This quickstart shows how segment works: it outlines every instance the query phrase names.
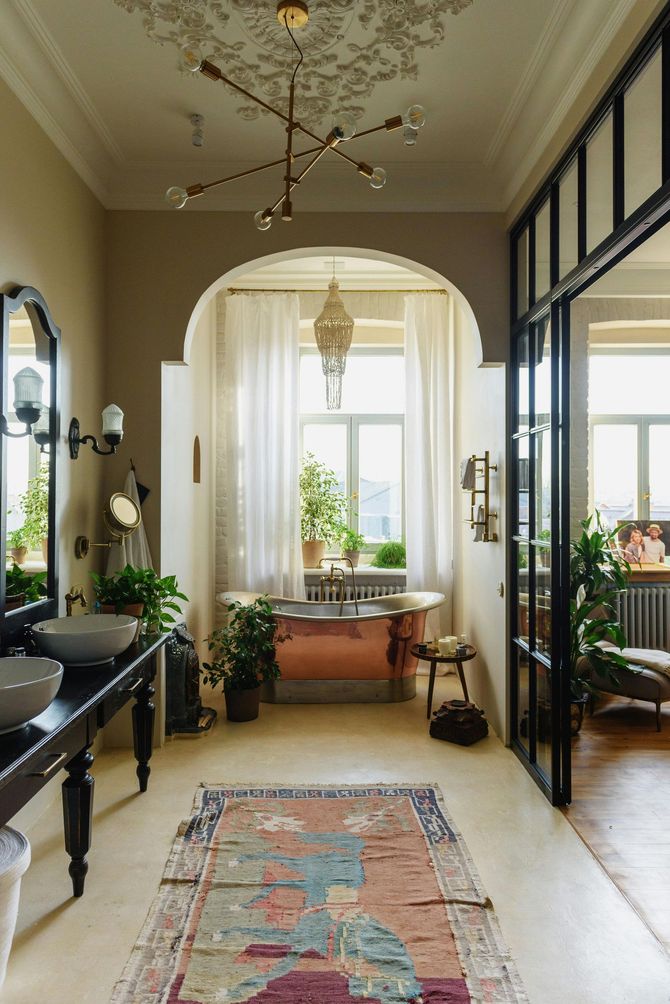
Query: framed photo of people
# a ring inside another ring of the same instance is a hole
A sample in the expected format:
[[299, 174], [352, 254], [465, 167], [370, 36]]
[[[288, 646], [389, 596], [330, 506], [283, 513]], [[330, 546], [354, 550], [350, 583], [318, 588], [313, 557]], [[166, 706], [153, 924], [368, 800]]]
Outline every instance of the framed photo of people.
[[620, 528], [617, 537], [621, 555], [630, 563], [632, 569], [652, 565], [666, 565], [670, 572], [670, 521], [641, 520], [631, 521], [621, 521], [617, 522]]

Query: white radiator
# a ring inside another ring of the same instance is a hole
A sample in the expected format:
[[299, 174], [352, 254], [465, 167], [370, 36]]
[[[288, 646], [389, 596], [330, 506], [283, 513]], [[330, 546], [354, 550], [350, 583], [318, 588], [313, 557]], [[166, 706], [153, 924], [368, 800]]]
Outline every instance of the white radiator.
[[[372, 585], [366, 584], [356, 586], [356, 596], [357, 600], [376, 598], [406, 592], [405, 587], [397, 585]], [[320, 601], [320, 588], [318, 584], [306, 584], [306, 596], [308, 601]], [[324, 593], [326, 602], [339, 602], [339, 590], [331, 590], [326, 585]], [[354, 600], [354, 592], [352, 586], [347, 585], [345, 592], [345, 600]]]
[[667, 651], [670, 643], [670, 585], [660, 584], [631, 586], [619, 600], [619, 618], [630, 647], [663, 649]]

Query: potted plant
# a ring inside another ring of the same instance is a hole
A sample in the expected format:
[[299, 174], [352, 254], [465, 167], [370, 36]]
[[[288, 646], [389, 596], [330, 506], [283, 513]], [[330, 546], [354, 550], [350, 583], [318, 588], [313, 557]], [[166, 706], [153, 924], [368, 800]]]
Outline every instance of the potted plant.
[[326, 544], [338, 541], [346, 528], [345, 519], [347, 500], [345, 496], [339, 489], [336, 474], [313, 456], [308, 451], [303, 459], [299, 478], [300, 500], [301, 535], [303, 543], [303, 565], [308, 568], [316, 568], [325, 553]]
[[6, 572], [5, 610], [9, 610], [24, 606], [26, 604], [36, 602], [47, 595], [45, 583], [47, 573], [43, 572], [32, 574], [28, 574], [21, 569], [18, 563], [13, 562], [11, 567]]
[[36, 475], [28, 481], [26, 491], [20, 495], [19, 500], [24, 516], [24, 530], [26, 534], [28, 547], [35, 550], [41, 549], [44, 561], [47, 562], [48, 547], [49, 469], [48, 464], [43, 464]]
[[7, 533], [7, 543], [8, 551], [13, 561], [18, 565], [23, 564], [26, 559], [28, 551], [28, 542], [26, 533], [24, 527], [20, 527]]
[[213, 631], [207, 640], [209, 650], [212, 654], [211, 662], [202, 664], [203, 683], [216, 687], [220, 682], [224, 690], [228, 720], [236, 722], [250, 721], [259, 717], [260, 683], [276, 679], [281, 675], [276, 658], [276, 645], [290, 636], [278, 634], [277, 624], [267, 596], [262, 596], [245, 606], [237, 600], [228, 605], [229, 620], [227, 626]]
[[616, 604], [617, 597], [628, 587], [629, 563], [619, 554], [615, 541], [621, 527], [610, 530], [602, 522], [598, 511], [581, 523], [582, 534], [571, 541], [570, 560], [570, 681], [572, 702], [576, 709], [573, 719], [573, 734], [577, 733], [581, 725], [584, 706], [592, 689], [589, 680], [589, 666], [595, 667], [599, 673], [618, 685], [616, 669], [631, 668], [617, 650], [602, 647], [602, 642], [612, 642], [620, 649], [626, 648], [627, 642], [618, 619]]
[[406, 549], [404, 543], [397, 541], [387, 541], [379, 547], [372, 562], [371, 563], [373, 567], [382, 568], [406, 568]]
[[171, 612], [182, 613], [177, 600], [188, 601], [187, 597], [179, 591], [175, 575], [159, 578], [154, 569], [136, 568], [127, 564], [124, 569], [110, 576], [91, 573], [94, 585], [94, 592], [103, 612], [124, 613], [138, 618], [138, 637], [141, 624], [145, 624], [148, 633], [163, 633], [176, 621]]
[[353, 568], [358, 566], [361, 551], [365, 544], [365, 537], [353, 530], [347, 529], [344, 533], [341, 539], [342, 557], [347, 558], [351, 561]]

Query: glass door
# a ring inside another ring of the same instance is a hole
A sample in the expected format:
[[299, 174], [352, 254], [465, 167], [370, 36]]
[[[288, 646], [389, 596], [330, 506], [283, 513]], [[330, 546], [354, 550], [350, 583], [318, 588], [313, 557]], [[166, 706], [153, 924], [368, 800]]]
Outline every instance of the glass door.
[[566, 724], [564, 675], [561, 671], [561, 622], [562, 618], [560, 520], [562, 497], [562, 468], [560, 342], [557, 334], [560, 324], [558, 304], [550, 312], [519, 330], [515, 340], [512, 363], [511, 564], [511, 625], [512, 745], [524, 764], [555, 805], [569, 801], [569, 733], [564, 735]]

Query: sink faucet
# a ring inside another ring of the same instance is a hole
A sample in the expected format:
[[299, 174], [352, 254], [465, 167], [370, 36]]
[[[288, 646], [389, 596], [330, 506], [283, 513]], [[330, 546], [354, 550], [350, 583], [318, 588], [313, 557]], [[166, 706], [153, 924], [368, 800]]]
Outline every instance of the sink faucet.
[[87, 603], [82, 586], [75, 585], [71, 587], [69, 592], [65, 594], [66, 610], [66, 616], [72, 616], [72, 610], [74, 603], [80, 603], [83, 609], [87, 607]]

